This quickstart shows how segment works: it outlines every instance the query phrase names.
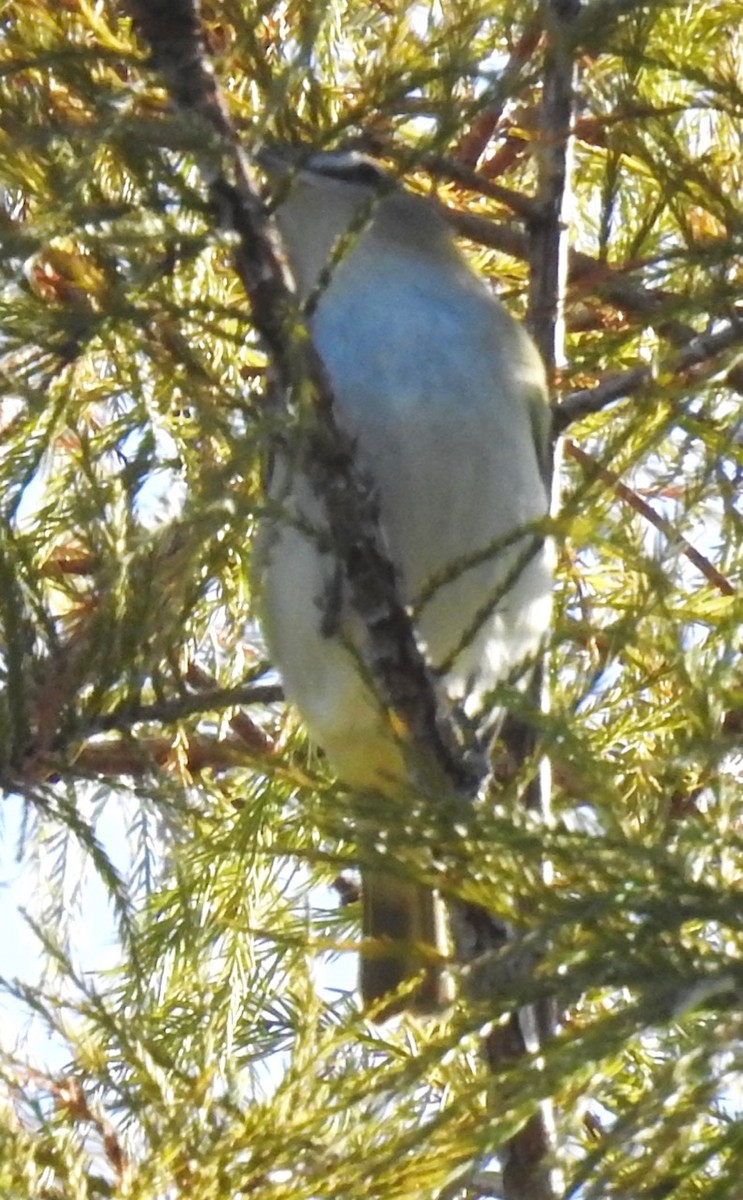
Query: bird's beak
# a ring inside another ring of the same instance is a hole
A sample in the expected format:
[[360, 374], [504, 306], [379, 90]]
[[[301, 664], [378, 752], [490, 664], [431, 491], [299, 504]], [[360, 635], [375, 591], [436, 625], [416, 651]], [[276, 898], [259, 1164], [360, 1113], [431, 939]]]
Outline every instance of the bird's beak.
[[288, 169], [288, 164], [284, 153], [272, 147], [264, 145], [255, 151], [253, 156], [259, 167], [271, 177], [284, 175]]
[[255, 151], [253, 157], [261, 169], [274, 181], [286, 178], [289, 175], [295, 173], [305, 163], [310, 152], [306, 147], [275, 146], [266, 144]]

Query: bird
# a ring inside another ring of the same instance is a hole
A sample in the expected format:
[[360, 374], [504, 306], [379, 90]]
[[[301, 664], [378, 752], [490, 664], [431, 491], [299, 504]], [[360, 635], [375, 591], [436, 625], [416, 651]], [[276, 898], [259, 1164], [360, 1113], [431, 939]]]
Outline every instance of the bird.
[[[474, 719], [497, 685], [535, 659], [551, 622], [553, 564], [549, 539], [539, 534], [550, 506], [550, 421], [545, 368], [533, 340], [468, 263], [440, 206], [433, 198], [412, 191], [375, 160], [353, 149], [293, 153], [270, 148], [259, 159], [277, 196], [274, 215], [308, 328], [333, 388], [335, 421], [352, 440], [357, 465], [376, 489], [381, 540], [394, 567], [400, 600], [415, 615], [416, 635], [452, 704]], [[398, 807], [403, 825], [410, 805], [411, 783], [389, 711], [361, 666], [364, 631], [348, 597], [342, 565], [333, 551], [322, 497], [315, 494], [297, 456], [284, 448], [273, 466], [258, 553], [261, 620], [268, 651], [280, 671], [286, 695], [340, 780], [356, 793], [381, 795]], [[361, 871], [362, 927], [360, 990], [364, 1009], [381, 1021], [403, 1010], [432, 1015], [447, 1010], [454, 996], [447, 906], [439, 891], [408, 876], [391, 864]], [[387, 837], [385, 854], [394, 856], [394, 837]]]

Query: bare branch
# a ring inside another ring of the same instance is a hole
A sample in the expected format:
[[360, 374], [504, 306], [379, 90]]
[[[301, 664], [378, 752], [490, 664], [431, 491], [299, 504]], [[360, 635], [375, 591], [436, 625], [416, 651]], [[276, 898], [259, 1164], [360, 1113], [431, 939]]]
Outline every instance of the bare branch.
[[[93, 719], [85, 732], [89, 734], [127, 730], [138, 724], [147, 723], [172, 724], [191, 716], [218, 712], [230, 708], [246, 705], [275, 703], [283, 698], [283, 689], [277, 684], [264, 684], [250, 683], [228, 688], [219, 688], [214, 680], [213, 689], [144, 704], [122, 704], [110, 712], [101, 714]], [[267, 750], [271, 742], [257, 726], [253, 726], [255, 740], [265, 740]]]
[[[536, 147], [539, 177], [536, 211], [528, 223], [530, 279], [527, 320], [551, 377], [564, 363], [564, 308], [568, 274], [567, 201], [574, 99], [573, 25], [580, 9], [579, 0], [550, 0], [546, 7], [546, 45], [543, 78], [543, 94]], [[555, 1149], [552, 1106], [543, 1103], [509, 1141], [503, 1164], [503, 1183], [505, 1200], [552, 1200], [558, 1185], [551, 1160]], [[485, 1041], [488, 1061], [496, 1071], [505, 1061], [523, 1059], [528, 1050], [542, 1045], [556, 1033], [556, 1015], [553, 1004], [545, 999], [511, 1014], [508, 1024], [496, 1026]], [[539, 771], [529, 784], [523, 796], [523, 804], [546, 818], [551, 808], [549, 772]], [[536, 747], [533, 732], [514, 729], [512, 749], [520, 762], [530, 759]], [[542, 668], [535, 673], [532, 690], [535, 702], [547, 706], [546, 685]], [[546, 878], [550, 869], [546, 862], [543, 868]]]
[[583, 466], [587, 473], [600, 478], [610, 486], [614, 493], [648, 521], [666, 537], [705, 577], [711, 585], [725, 595], [737, 595], [737, 590], [725, 576], [664, 517], [635, 491], [624, 484], [615, 472], [599, 463], [572, 440], [567, 440], [565, 444], [565, 453]]
[[[226, 697], [231, 690], [237, 695], [242, 690], [245, 698], [235, 700], [238, 706], [253, 703], [270, 703], [283, 698], [283, 690], [277, 685], [262, 685], [263, 701], [256, 701], [256, 690], [259, 685], [250, 683], [234, 689], [219, 689], [216, 680], [206, 671], [193, 662], [186, 673], [186, 682], [203, 693], [201, 701], [214, 700], [222, 690]], [[260, 726], [256, 724], [248, 714], [238, 710], [231, 718], [229, 724], [232, 731], [251, 750], [264, 753], [272, 753], [275, 748], [275, 743]]]
[[[561, 433], [575, 420], [600, 411], [612, 403], [636, 393], [652, 381], [659, 369], [650, 366], [642, 366], [609, 376], [594, 388], [580, 390], [569, 394], [554, 411], [555, 432]], [[688, 372], [698, 372], [699, 376], [717, 372], [719, 368], [715, 361], [717, 357], [736, 346], [743, 345], [743, 317], [736, 315], [718, 329], [695, 336], [682, 351], [676, 353], [659, 370], [660, 375], [676, 377]]]
[[502, 116], [505, 99], [513, 95], [518, 81], [538, 45], [542, 31], [541, 14], [537, 14], [528, 24], [512, 52], [508, 61], [498, 75], [497, 82], [483, 99], [483, 106], [470, 127], [460, 140], [456, 151], [457, 159], [465, 166], [474, 166], [483, 154]]
[[[479, 195], [494, 199], [506, 207], [517, 216], [525, 220], [533, 219], [537, 211], [537, 204], [532, 198], [488, 179], [482, 173], [461, 164], [450, 156], [428, 153], [420, 157], [420, 165], [435, 178], [443, 178]], [[447, 208], [444, 213], [454, 223], [452, 210]], [[402, 161], [402, 154], [395, 157]]]
[[171, 738], [159, 737], [136, 739], [107, 739], [86, 744], [70, 762], [52, 755], [34, 764], [34, 781], [53, 782], [62, 778], [129, 777], [143, 777], [161, 769], [173, 771], [186, 770], [191, 776], [207, 770], [219, 771], [247, 765], [258, 756], [249, 753], [243, 740], [237, 737], [220, 739], [199, 736], [189, 740], [185, 750]]

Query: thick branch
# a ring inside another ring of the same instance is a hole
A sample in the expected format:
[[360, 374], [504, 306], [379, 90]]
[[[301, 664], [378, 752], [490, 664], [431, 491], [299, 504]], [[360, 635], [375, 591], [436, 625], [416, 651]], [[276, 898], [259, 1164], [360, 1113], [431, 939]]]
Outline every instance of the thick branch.
[[200, 166], [225, 227], [236, 235], [235, 266], [250, 299], [254, 321], [272, 356], [280, 392], [287, 402], [301, 398], [310, 384], [317, 421], [308, 439], [305, 469], [314, 488], [325, 504], [334, 546], [346, 572], [352, 604], [368, 629], [368, 666], [382, 694], [409, 735], [412, 768], [459, 788], [471, 784], [455, 747], [452, 725], [439, 714], [432, 678], [415, 641], [411, 624], [398, 598], [394, 570], [382, 549], [377, 527], [377, 506], [373, 489], [354, 468], [352, 446], [335, 424], [332, 389], [323, 365], [301, 323], [273, 222], [267, 216], [249, 165], [240, 146], [206, 60], [196, 0], [128, 0], [138, 27], [153, 48], [153, 58], [181, 111], [203, 122], [207, 147]]
[[530, 224], [530, 283], [528, 321], [548, 370], [552, 370], [562, 357], [563, 327], [563, 309], [567, 277], [568, 245], [566, 234], [566, 178], [568, 166], [568, 152], [573, 111], [573, 77], [572, 44], [568, 39], [569, 27], [579, 8], [575, 0], [551, 0], [547, 10], [548, 42], [544, 71], [543, 92], [537, 148], [539, 173], [538, 215]]
[[[546, 9], [546, 47], [543, 80], [543, 96], [537, 145], [539, 182], [536, 213], [528, 223], [530, 278], [527, 319], [550, 376], [554, 376], [564, 363], [564, 306], [568, 272], [567, 206], [574, 77], [572, 25], [580, 8], [576, 0], [549, 0]], [[545, 1102], [508, 1142], [503, 1164], [504, 1200], [552, 1200], [556, 1193], [556, 1179], [550, 1160], [554, 1151], [552, 1106]], [[506, 1026], [496, 1026], [486, 1040], [487, 1059], [496, 1070], [505, 1061], [524, 1058], [532, 1040], [540, 1048], [554, 1034], [556, 1022], [552, 1004], [548, 1001], [537, 1002], [513, 1014]], [[541, 770], [526, 790], [523, 804], [547, 817], [550, 808], [549, 773]], [[518, 761], [526, 761], [534, 751], [534, 735], [515, 730], [512, 741]], [[547, 704], [542, 670], [536, 673], [533, 688], [535, 701]]]

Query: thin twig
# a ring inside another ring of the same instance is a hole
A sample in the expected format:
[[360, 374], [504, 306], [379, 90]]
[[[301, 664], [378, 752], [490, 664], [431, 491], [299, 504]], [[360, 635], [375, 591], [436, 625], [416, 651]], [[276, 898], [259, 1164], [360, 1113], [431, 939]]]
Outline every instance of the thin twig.
[[582, 389], [567, 395], [554, 411], [555, 432], [561, 433], [574, 421], [600, 411], [617, 400], [626, 398], [651, 383], [656, 375], [674, 378], [692, 371], [716, 373], [719, 369], [716, 360], [718, 356], [743, 343], [743, 318], [735, 315], [718, 329], [695, 336], [682, 351], [677, 352], [659, 367], [650, 365], [633, 368], [607, 377], [594, 388]]
[[626, 485], [614, 471], [598, 462], [572, 440], [567, 440], [564, 444], [565, 454], [579, 463], [590, 475], [601, 479], [608, 484], [617, 496], [624, 501], [657, 529], [701, 572], [711, 585], [724, 595], [737, 595], [737, 590], [727, 578], [663, 516], [635, 491]]
[[481, 157], [490, 141], [502, 116], [505, 102], [513, 96], [526, 65], [532, 57], [540, 41], [542, 30], [541, 19], [536, 15], [528, 24], [503, 67], [499, 72], [496, 83], [482, 99], [484, 104], [467, 132], [460, 138], [456, 151], [456, 157], [463, 166], [474, 166]]
[[150, 703], [134, 704], [124, 703], [109, 712], [95, 716], [86, 727], [86, 736], [108, 732], [129, 730], [135, 725], [144, 723], [171, 724], [192, 716], [218, 712], [230, 708], [256, 704], [264, 705], [280, 701], [283, 697], [283, 690], [280, 685], [248, 683], [232, 687], [219, 688], [215, 683], [213, 690], [191, 693]]

